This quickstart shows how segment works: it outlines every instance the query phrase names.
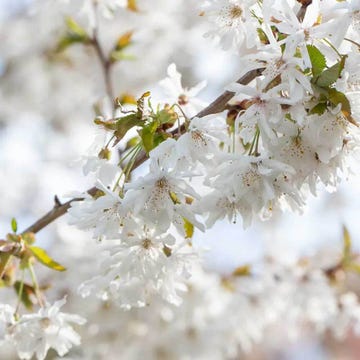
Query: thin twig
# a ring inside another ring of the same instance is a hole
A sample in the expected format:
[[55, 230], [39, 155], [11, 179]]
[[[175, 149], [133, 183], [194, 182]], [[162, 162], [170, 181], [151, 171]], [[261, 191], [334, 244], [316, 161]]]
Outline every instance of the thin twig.
[[111, 63], [106, 57], [103, 51], [99, 42], [96, 29], [94, 29], [94, 33], [92, 41], [92, 44], [99, 59], [101, 64], [101, 66], [103, 73], [105, 85], [105, 89], [108, 96], [112, 102], [113, 104], [115, 98], [111, 79]]
[[111, 68], [112, 64], [109, 58], [105, 54], [100, 43], [98, 34], [99, 32], [99, 28], [97, 16], [97, 2], [95, 1], [93, 2], [95, 22], [93, 30], [93, 34], [91, 43], [93, 46], [101, 64], [101, 66], [104, 78], [105, 88], [107, 94], [113, 104], [113, 108], [115, 108], [114, 103], [114, 97], [115, 99], [111, 78]]
[[[213, 114], [219, 113], [225, 110], [228, 103], [231, 100], [235, 93], [230, 91], [226, 91], [216, 99], [208, 106], [197, 114], [196, 117], [203, 117], [208, 115]], [[237, 80], [237, 83], [244, 85], [248, 84], [257, 77], [261, 75], [264, 69], [256, 69], [248, 72], [243, 76]]]

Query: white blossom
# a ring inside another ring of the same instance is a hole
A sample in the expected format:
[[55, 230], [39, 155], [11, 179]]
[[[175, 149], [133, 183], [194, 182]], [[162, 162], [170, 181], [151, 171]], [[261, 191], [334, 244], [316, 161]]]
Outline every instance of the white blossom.
[[16, 321], [9, 324], [6, 330], [6, 339], [12, 342], [16, 348], [18, 354], [21, 359], [31, 359], [35, 354], [38, 360], [44, 360], [50, 348], [52, 348], [61, 356], [65, 355], [72, 347], [80, 345], [80, 337], [70, 324], [72, 323], [82, 325], [85, 323], [85, 319], [77, 315], [64, 313], [59, 310], [67, 300], [63, 299], [51, 305], [47, 303], [45, 307], [40, 309], [37, 313], [23, 315]]
[[200, 110], [206, 106], [205, 102], [197, 98], [198, 93], [206, 87], [206, 81], [202, 81], [194, 87], [190, 88], [184, 88], [181, 81], [182, 75], [178, 72], [175, 63], [169, 65], [168, 70], [167, 68], [168, 77], [160, 81], [160, 86], [164, 91], [166, 95], [166, 100], [170, 105], [174, 104], [178, 104], [187, 116], [191, 117], [198, 113]]

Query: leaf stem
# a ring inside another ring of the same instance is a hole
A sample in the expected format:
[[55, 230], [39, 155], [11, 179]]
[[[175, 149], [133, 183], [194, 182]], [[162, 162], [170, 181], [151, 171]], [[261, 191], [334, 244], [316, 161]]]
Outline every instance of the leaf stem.
[[16, 307], [15, 314], [17, 314], [20, 306], [23, 292], [24, 284], [24, 279], [25, 271], [26, 270], [22, 269], [22, 272], [20, 285], [18, 293], [18, 298]]
[[29, 261], [29, 265], [28, 267], [31, 277], [33, 283], [34, 291], [35, 289], [35, 294], [40, 306], [43, 307], [44, 307], [43, 299], [41, 297], [40, 289], [38, 283], [36, 275], [32, 264]]

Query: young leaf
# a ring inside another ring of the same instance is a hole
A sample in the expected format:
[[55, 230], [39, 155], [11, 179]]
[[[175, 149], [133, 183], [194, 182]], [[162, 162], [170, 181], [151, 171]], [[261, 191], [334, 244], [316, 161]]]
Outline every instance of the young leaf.
[[136, 57], [133, 55], [124, 53], [123, 51], [112, 51], [111, 54], [111, 61], [113, 62], [125, 60], [127, 61], [131, 61], [136, 60]]
[[72, 17], [68, 16], [65, 18], [65, 22], [67, 26], [69, 32], [70, 32], [73, 34], [75, 34], [80, 37], [87, 37], [87, 34], [84, 28], [81, 27]]
[[341, 110], [346, 113], [351, 114], [351, 107], [350, 103], [345, 94], [335, 89], [331, 88], [330, 90], [329, 88], [329, 100], [334, 106], [338, 106], [336, 105], [341, 104]]
[[0, 252], [0, 280], [4, 274], [7, 267], [10, 262], [11, 258], [12, 255], [9, 253]]
[[139, 117], [137, 113], [135, 114], [130, 114], [123, 117], [117, 119], [115, 128], [116, 128], [114, 135], [116, 136], [116, 140], [114, 144], [114, 145], [118, 143], [132, 127], [141, 125], [144, 121]]
[[128, 31], [120, 36], [117, 41], [116, 43], [115, 50], [118, 51], [122, 50], [126, 47], [130, 45], [131, 43], [133, 32], [134, 31]]
[[30, 245], [34, 244], [36, 239], [35, 238], [35, 234], [31, 232], [27, 232], [27, 233], [22, 234], [22, 238], [26, 244]]
[[57, 52], [61, 52], [65, 50], [66, 48], [76, 43], [81, 43], [88, 44], [91, 40], [87, 34], [84, 28], [81, 27], [74, 19], [70, 17], [66, 17], [65, 22], [66, 22], [67, 30], [65, 34], [59, 41], [57, 45], [56, 50]]
[[250, 275], [250, 266], [248, 265], [238, 266], [233, 272], [232, 275], [238, 277], [242, 276], [246, 276]]
[[335, 64], [321, 73], [316, 79], [315, 81], [316, 85], [317, 85], [324, 88], [331, 86], [333, 84], [338, 80], [343, 69], [345, 64], [346, 56], [343, 56], [340, 61]]
[[132, 41], [133, 31], [128, 31], [120, 36], [117, 41], [111, 53], [110, 57], [112, 62], [114, 62], [122, 60], [134, 60], [135, 58], [133, 55], [125, 54], [123, 50], [132, 44]]
[[[27, 284], [23, 284], [23, 287], [21, 297], [20, 299], [23, 304], [28, 310], [32, 310], [34, 304], [31, 299], [30, 295], [35, 295], [35, 292], [32, 286]], [[18, 297], [20, 294], [21, 283], [20, 281], [16, 281], [14, 285], [13, 285], [17, 295]]]
[[64, 271], [67, 269], [52, 259], [47, 253], [44, 249], [34, 246], [30, 246], [29, 248], [32, 253], [39, 262], [48, 267], [54, 270], [59, 271]]
[[311, 109], [309, 113], [310, 114], [316, 114], [320, 116], [320, 115], [324, 114], [325, 110], [326, 112], [327, 107], [325, 103], [319, 103]]
[[13, 232], [16, 233], [18, 228], [17, 222], [15, 218], [12, 218], [11, 223], [11, 227]]
[[130, 10], [134, 12], [138, 12], [139, 10], [137, 6], [137, 0], [127, 0], [127, 8]]
[[321, 74], [326, 67], [326, 59], [324, 55], [322, 54], [318, 48], [312, 45], [307, 45], [307, 48], [310, 59], [312, 66], [312, 70], [313, 76], [317, 76], [317, 75]]
[[118, 98], [117, 99], [121, 105], [129, 104], [134, 105], [138, 104], [137, 103], [137, 99], [132, 95], [128, 93], [124, 93]]
[[147, 154], [154, 148], [154, 138], [153, 123], [149, 125], [143, 127], [139, 133], [141, 137], [143, 147]]

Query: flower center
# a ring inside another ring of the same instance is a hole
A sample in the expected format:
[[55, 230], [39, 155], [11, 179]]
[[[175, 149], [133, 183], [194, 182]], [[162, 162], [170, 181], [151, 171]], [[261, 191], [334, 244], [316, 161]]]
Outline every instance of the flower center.
[[255, 184], [261, 178], [258, 172], [253, 169], [251, 169], [242, 175], [242, 181], [245, 186], [249, 187]]
[[195, 131], [191, 131], [191, 136], [195, 143], [200, 144], [204, 146], [207, 146], [207, 142], [206, 140], [200, 131], [196, 130]]
[[236, 19], [241, 17], [243, 11], [242, 10], [240, 6], [236, 5], [235, 5], [233, 6], [232, 6], [229, 12], [229, 15], [231, 19]]
[[185, 94], [181, 94], [180, 96], [179, 94], [178, 100], [178, 104], [182, 106], [186, 105], [187, 103], [188, 105], [189, 100], [187, 96]]
[[229, 5], [231, 6], [226, 6], [221, 9], [219, 13], [219, 19], [222, 24], [229, 27], [236, 26], [240, 24], [238, 23], [242, 21], [241, 20], [243, 12], [242, 8], [238, 5]]
[[147, 250], [152, 246], [152, 243], [150, 239], [146, 238], [147, 239], [144, 239], [142, 243], [142, 247]]
[[50, 319], [46, 317], [46, 318], [41, 319], [40, 321], [41, 325], [44, 329], [50, 326], [51, 322], [51, 320]]

